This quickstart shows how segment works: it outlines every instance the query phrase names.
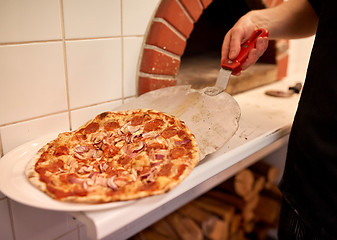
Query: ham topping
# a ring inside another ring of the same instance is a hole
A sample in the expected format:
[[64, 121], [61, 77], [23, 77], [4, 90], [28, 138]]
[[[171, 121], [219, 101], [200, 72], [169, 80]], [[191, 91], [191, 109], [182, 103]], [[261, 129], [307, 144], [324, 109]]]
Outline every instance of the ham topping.
[[144, 120], [144, 116], [137, 116], [133, 117], [131, 121], [131, 125], [134, 126], [142, 124]]
[[166, 139], [170, 138], [176, 135], [178, 131], [176, 129], [172, 128], [168, 128], [164, 130], [161, 134], [161, 136], [165, 138]]
[[118, 128], [120, 127], [118, 126], [120, 126], [118, 122], [112, 121], [113, 122], [108, 122], [104, 125], [104, 129], [108, 131], [112, 131]]
[[174, 159], [176, 159], [184, 155], [186, 151], [185, 148], [181, 147], [179, 147], [172, 149], [170, 152], [170, 156]]
[[97, 122], [93, 122], [91, 123], [83, 129], [83, 133], [86, 134], [88, 134], [96, 132], [99, 128], [99, 124]]
[[144, 131], [147, 132], [159, 130], [164, 124], [164, 121], [160, 119], [155, 119], [151, 121], [150, 121], [145, 124]]
[[57, 156], [65, 155], [69, 154], [69, 151], [67, 147], [65, 146], [60, 146], [56, 148], [54, 152], [54, 155]]

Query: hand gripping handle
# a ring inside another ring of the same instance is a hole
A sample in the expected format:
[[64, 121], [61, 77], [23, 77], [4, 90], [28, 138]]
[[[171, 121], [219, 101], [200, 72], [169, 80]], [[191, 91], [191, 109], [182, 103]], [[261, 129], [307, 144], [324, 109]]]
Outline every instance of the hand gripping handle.
[[260, 37], [266, 37], [270, 36], [268, 30], [264, 29], [260, 28], [262, 29], [255, 30], [251, 37], [245, 42], [241, 45], [241, 50], [238, 56], [238, 57], [233, 60], [226, 58], [221, 62], [221, 67], [225, 69], [229, 69], [233, 71], [233, 75], [241, 71], [242, 69], [241, 65], [247, 58], [250, 50], [254, 48], [257, 40]]

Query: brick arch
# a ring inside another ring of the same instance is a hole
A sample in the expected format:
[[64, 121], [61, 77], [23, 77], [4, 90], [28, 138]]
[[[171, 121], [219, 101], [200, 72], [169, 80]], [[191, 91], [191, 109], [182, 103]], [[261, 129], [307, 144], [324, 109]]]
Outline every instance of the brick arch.
[[[176, 77], [178, 73], [182, 56], [185, 49], [187, 40], [192, 32], [195, 24], [203, 12], [214, 0], [162, 0], [158, 7], [145, 38], [145, 43], [142, 52], [138, 72], [138, 95], [157, 89], [176, 85]], [[261, 0], [266, 6], [277, 5], [284, 0]], [[287, 63], [287, 54], [286, 56], [286, 65]]]

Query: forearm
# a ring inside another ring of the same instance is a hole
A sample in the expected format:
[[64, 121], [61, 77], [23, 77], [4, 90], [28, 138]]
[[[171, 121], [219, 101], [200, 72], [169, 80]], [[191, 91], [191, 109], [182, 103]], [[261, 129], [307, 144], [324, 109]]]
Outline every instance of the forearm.
[[286, 38], [286, 39], [307, 37], [315, 34], [317, 26], [318, 21], [318, 17], [308, 1], [306, 0], [291, 0], [276, 7], [253, 11], [249, 12], [246, 17], [258, 28], [264, 28], [268, 29], [270, 34], [270, 38]]
[[[239, 20], [227, 33], [223, 42], [221, 55], [222, 57], [221, 61], [226, 61], [227, 58], [234, 59], [238, 56], [243, 42], [247, 41], [254, 31], [260, 28], [266, 28], [269, 32], [269, 38], [274, 39], [288, 39], [308, 37], [315, 34], [316, 32], [318, 21], [318, 17], [308, 0], [290, 0], [272, 8], [252, 11], [243, 16]], [[268, 44], [268, 37], [262, 37], [257, 39], [255, 46], [249, 53], [247, 58], [242, 65], [243, 70], [254, 64], [267, 48]]]

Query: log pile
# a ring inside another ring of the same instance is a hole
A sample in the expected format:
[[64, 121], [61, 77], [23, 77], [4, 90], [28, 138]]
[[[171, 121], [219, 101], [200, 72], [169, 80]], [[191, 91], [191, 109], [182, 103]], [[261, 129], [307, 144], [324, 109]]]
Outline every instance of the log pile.
[[155, 223], [146, 229], [131, 238], [135, 240], [200, 240], [204, 239], [215, 240], [244, 240], [253, 239], [262, 240], [266, 239], [268, 230], [272, 229], [277, 227], [281, 200], [281, 194], [278, 189], [276, 183], [278, 176], [278, 169], [261, 161], [240, 172], [233, 177], [196, 199], [185, 205], [173, 213]]

